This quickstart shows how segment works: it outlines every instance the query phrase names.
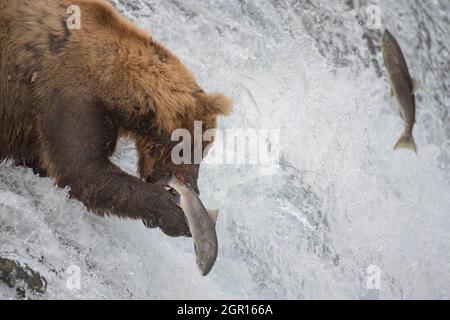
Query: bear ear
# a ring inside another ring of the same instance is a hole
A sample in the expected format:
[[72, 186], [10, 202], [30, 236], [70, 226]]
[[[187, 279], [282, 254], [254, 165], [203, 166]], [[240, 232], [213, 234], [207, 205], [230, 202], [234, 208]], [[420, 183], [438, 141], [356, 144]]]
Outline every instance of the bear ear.
[[211, 94], [207, 96], [207, 104], [208, 112], [209, 112], [215, 115], [221, 115], [226, 116], [230, 114], [232, 110], [232, 100], [229, 98], [221, 94]]

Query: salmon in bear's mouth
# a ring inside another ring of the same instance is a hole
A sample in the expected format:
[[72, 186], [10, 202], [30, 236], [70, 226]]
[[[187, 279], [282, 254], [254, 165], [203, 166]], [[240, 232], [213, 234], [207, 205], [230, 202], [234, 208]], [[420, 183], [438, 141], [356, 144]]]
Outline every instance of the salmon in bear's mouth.
[[192, 236], [194, 243], [197, 265], [200, 271], [201, 275], [206, 276], [211, 270], [216, 260], [218, 252], [218, 243], [216, 231], [216, 223], [218, 214], [218, 210], [207, 210], [200, 199], [198, 194], [187, 185], [179, 180], [175, 175], [172, 175], [167, 182], [170, 192], [176, 196], [179, 204], [185, 215], [186, 221]]

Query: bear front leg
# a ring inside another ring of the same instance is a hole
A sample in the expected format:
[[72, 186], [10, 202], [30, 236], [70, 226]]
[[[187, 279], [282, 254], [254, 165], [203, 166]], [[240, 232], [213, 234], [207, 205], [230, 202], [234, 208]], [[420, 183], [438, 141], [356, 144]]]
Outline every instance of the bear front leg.
[[41, 133], [44, 147], [43, 154], [44, 164], [50, 176], [56, 180], [58, 186], [63, 187], [69, 186], [73, 196], [83, 202], [87, 208], [98, 214], [105, 215], [112, 215], [123, 218], [140, 219], [146, 221], [146, 225], [153, 228], [158, 227], [169, 236], [188, 236], [189, 232], [183, 212], [173, 200], [169, 192], [162, 186], [146, 183], [133, 176], [127, 174], [110, 162], [109, 157], [114, 151], [117, 139], [118, 127], [111, 116], [101, 103], [79, 104], [58, 105], [52, 112], [46, 113], [42, 120]]

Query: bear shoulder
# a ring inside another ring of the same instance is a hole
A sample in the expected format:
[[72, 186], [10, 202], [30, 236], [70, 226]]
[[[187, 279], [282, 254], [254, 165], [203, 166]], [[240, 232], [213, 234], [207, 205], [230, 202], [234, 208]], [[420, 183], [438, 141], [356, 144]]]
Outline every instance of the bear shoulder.
[[94, 84], [101, 99], [110, 107], [137, 118], [142, 118], [151, 115], [155, 117], [159, 129], [166, 131], [171, 131], [180, 127], [186, 114], [197, 115], [201, 105], [198, 101], [199, 94], [203, 92], [190, 70], [169, 50], [154, 40], [149, 33], [140, 29], [136, 24], [121, 16], [112, 5], [102, 0], [80, 0], [69, 3], [81, 5], [81, 31], [77, 36], [77, 29], [72, 32], [74, 36], [70, 61], [75, 61], [80, 55], [87, 64], [91, 74], [95, 79]]

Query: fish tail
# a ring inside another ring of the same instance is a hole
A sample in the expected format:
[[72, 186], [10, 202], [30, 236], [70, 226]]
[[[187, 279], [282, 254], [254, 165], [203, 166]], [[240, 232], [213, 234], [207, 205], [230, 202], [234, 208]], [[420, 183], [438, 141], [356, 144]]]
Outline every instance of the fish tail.
[[394, 148], [396, 150], [403, 149], [407, 149], [413, 151], [417, 154], [417, 150], [415, 142], [413, 136], [405, 133], [406, 134], [403, 134], [397, 143]]

